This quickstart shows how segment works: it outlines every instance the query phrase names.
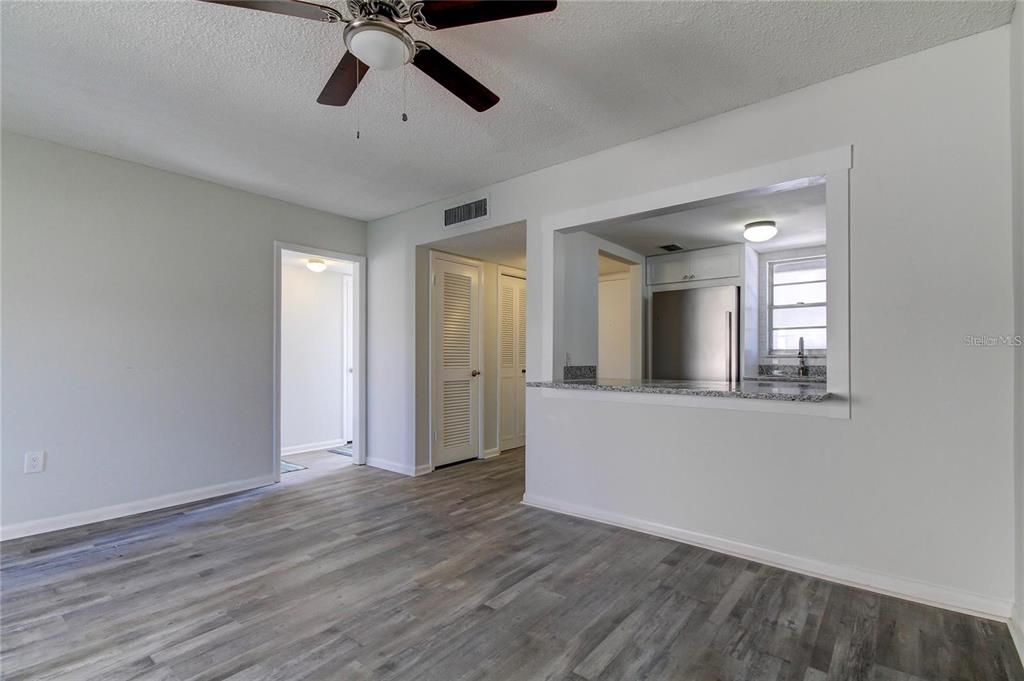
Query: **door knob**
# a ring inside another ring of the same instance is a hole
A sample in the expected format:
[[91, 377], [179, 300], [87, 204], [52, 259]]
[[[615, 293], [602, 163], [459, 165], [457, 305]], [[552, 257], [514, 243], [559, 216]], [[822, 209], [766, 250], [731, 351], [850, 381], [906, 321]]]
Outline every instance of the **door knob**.
[[474, 369], [471, 373], [471, 376], [474, 377], [478, 376], [480, 373], [480, 371]]
[[520, 371], [524, 374], [526, 373], [526, 369], [525, 368]]

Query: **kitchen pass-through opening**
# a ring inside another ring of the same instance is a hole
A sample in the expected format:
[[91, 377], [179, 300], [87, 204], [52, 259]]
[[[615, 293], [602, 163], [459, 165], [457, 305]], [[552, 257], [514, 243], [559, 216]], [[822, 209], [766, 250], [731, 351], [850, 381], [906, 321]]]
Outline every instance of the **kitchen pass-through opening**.
[[708, 386], [754, 381], [790, 381], [825, 386], [828, 379], [829, 321], [826, 177], [814, 176], [693, 202], [669, 208], [555, 232], [554, 380], [622, 383], [659, 381]]

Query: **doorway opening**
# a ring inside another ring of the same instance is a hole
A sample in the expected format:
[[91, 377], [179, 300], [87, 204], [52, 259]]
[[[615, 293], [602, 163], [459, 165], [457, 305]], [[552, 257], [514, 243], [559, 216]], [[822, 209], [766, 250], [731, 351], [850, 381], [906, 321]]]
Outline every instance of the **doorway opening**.
[[278, 242], [275, 247], [275, 363], [273, 466], [277, 481], [284, 474], [308, 475], [365, 463], [364, 433], [365, 399], [363, 346], [365, 342], [365, 261], [363, 257]]
[[526, 223], [520, 222], [457, 236], [422, 246], [429, 260], [428, 295], [422, 296], [428, 308], [429, 340], [428, 360], [430, 389], [417, 396], [430, 427], [427, 470], [463, 461], [490, 458], [525, 446], [526, 312], [527, 293], [526, 254]]
[[622, 251], [614, 253], [599, 249], [597, 253], [598, 287], [597, 337], [598, 353], [596, 374], [598, 379], [621, 379], [636, 380], [642, 378], [643, 354], [643, 287], [644, 283], [643, 258]]

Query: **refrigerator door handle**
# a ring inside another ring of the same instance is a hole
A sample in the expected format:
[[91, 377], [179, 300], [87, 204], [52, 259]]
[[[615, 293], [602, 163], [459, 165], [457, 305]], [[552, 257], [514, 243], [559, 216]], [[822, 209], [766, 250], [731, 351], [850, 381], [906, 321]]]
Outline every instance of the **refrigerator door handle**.
[[727, 341], [728, 345], [727, 347], [726, 360], [727, 364], [726, 369], [726, 378], [729, 383], [733, 382], [733, 337], [732, 311], [726, 311]]

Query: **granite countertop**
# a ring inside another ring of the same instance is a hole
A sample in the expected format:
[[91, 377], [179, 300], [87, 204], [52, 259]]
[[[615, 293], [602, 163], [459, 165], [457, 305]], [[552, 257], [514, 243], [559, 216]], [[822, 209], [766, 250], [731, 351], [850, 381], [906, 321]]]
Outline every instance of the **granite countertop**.
[[688, 380], [682, 381], [658, 380], [595, 379], [577, 379], [543, 382], [528, 382], [527, 387], [534, 387], [576, 390], [687, 395], [709, 397], [721, 397], [806, 402], [821, 402], [830, 396], [823, 383], [749, 379], [737, 382]]

